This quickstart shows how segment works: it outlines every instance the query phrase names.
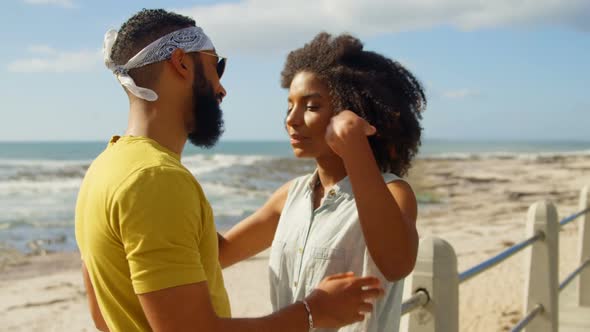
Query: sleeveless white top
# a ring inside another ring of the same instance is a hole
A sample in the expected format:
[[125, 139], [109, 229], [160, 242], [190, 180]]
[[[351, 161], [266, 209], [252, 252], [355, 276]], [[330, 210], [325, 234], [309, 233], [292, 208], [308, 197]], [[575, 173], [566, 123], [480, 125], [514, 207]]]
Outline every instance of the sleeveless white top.
[[[385, 290], [385, 296], [376, 301], [373, 312], [366, 316], [365, 320], [339, 329], [316, 329], [316, 331], [365, 332], [398, 332], [401, 311], [403, 280], [388, 282], [375, 264], [367, 249], [359, 220], [356, 204], [351, 185], [347, 176], [328, 191], [321, 205], [314, 212], [312, 199], [313, 187], [317, 180], [317, 172], [297, 178], [290, 187], [285, 205], [281, 215], [271, 249], [269, 265], [270, 292], [273, 312], [297, 301], [304, 299], [324, 277], [332, 274], [352, 271], [358, 276], [374, 276], [379, 278]], [[393, 174], [385, 173], [383, 177], [386, 183], [402, 179]]]

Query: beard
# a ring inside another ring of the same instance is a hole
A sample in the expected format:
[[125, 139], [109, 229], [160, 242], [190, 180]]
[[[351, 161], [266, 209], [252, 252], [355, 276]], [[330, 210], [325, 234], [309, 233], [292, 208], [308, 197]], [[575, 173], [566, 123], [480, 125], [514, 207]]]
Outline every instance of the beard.
[[217, 96], [214, 92], [210, 83], [205, 80], [202, 71], [195, 73], [195, 81], [198, 77], [201, 84], [193, 83], [193, 107], [192, 111], [193, 119], [193, 126], [192, 130], [188, 135], [188, 139], [193, 145], [204, 148], [210, 148], [214, 146], [224, 131], [224, 124], [222, 111], [219, 104]]

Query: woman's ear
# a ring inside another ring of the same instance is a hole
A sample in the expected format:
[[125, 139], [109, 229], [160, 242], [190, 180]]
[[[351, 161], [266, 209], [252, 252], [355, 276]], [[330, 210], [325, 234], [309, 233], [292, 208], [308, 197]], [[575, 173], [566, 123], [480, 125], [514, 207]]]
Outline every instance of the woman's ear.
[[391, 146], [389, 149], [390, 158], [393, 159], [397, 159], [398, 153], [397, 155], [397, 151], [395, 147], [396, 146]]

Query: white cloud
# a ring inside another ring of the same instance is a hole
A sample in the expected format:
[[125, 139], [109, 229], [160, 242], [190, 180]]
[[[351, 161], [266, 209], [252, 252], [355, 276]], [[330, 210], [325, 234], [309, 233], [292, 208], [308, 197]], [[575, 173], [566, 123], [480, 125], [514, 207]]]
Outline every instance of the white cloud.
[[31, 53], [43, 55], [53, 55], [57, 53], [57, 51], [53, 48], [47, 45], [42, 44], [39, 44], [35, 45], [31, 45], [27, 47], [27, 50]]
[[468, 89], [464, 88], [464, 89], [449, 90], [442, 92], [442, 96], [449, 99], [463, 99], [471, 97], [476, 97], [480, 95], [480, 92], [476, 90]]
[[95, 51], [84, 50], [74, 51], [60, 51], [46, 45], [32, 45], [27, 48], [32, 55], [32, 57], [21, 59], [9, 63], [7, 67], [8, 71], [13, 72], [27, 73], [46, 72], [62, 73], [65, 72], [79, 72], [91, 70], [99, 64], [101, 59], [101, 51]]
[[173, 10], [193, 17], [211, 36], [219, 49], [229, 51], [247, 51], [257, 53], [273, 50], [283, 51], [288, 50], [307, 41], [317, 33], [323, 30], [335, 33], [349, 32], [362, 37], [442, 26], [452, 26], [465, 30], [505, 26], [560, 25], [590, 31], [590, 1], [586, 0], [425, 0], [305, 0], [291, 1], [263, 0], [243, 0], [236, 3], [203, 5]]
[[74, 8], [75, 6], [74, 2], [71, 0], [22, 0], [26, 3], [34, 5], [53, 5], [62, 7], [67, 8]]

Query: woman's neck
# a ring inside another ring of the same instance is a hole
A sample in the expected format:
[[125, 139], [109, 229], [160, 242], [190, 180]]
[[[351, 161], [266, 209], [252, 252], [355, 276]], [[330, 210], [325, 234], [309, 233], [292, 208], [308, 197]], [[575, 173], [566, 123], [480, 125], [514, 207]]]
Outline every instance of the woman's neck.
[[340, 157], [334, 154], [326, 157], [321, 157], [316, 159], [316, 163], [318, 171], [318, 176], [320, 183], [321, 187], [325, 188], [330, 188], [343, 179], [347, 174], [346, 169], [342, 160]]

